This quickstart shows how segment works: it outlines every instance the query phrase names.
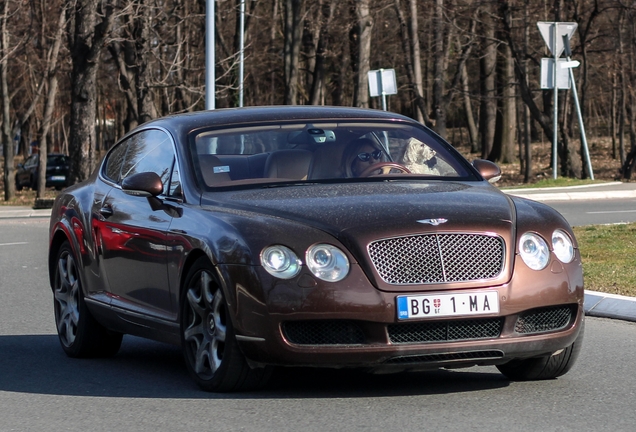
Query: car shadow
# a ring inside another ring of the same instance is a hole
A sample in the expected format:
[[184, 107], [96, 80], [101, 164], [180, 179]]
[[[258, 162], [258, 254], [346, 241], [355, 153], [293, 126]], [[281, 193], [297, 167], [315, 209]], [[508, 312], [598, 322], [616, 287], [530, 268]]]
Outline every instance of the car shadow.
[[359, 370], [342, 370], [311, 368], [276, 368], [267, 387], [255, 392], [217, 394], [200, 391], [188, 376], [179, 347], [127, 336], [117, 356], [105, 359], [73, 359], [66, 356], [59, 345], [57, 335], [12, 335], [0, 337], [0, 391], [73, 396], [159, 398], [232, 399], [336, 398], [378, 397], [471, 392], [506, 387], [510, 383], [501, 374], [492, 372], [491, 368], [463, 370], [442, 370], [427, 372], [375, 375]]

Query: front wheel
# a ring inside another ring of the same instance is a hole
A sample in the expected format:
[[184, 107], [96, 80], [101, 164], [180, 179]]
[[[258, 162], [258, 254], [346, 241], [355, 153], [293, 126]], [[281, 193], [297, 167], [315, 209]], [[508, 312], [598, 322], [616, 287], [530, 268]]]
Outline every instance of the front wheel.
[[188, 273], [181, 296], [181, 335], [183, 352], [187, 369], [196, 383], [205, 391], [220, 392], [243, 391], [258, 388], [265, 384], [271, 373], [271, 368], [251, 368], [239, 348], [224, 296], [213, 267], [206, 258], [203, 257], [196, 261]]
[[535, 358], [514, 360], [502, 365], [497, 366], [500, 372], [505, 375], [508, 379], [516, 381], [526, 381], [554, 379], [567, 373], [575, 363], [578, 357], [582, 344], [584, 331], [584, 327], [582, 327], [578, 337], [571, 345], [561, 350], [554, 354]]
[[22, 186], [17, 175], [15, 177], [15, 187], [16, 191], [21, 191], [23, 187]]
[[99, 324], [91, 314], [85, 302], [78, 265], [69, 242], [65, 241], [60, 248], [57, 255], [57, 265], [53, 284], [54, 304], [54, 312], [58, 336], [63, 349], [69, 357], [107, 357], [116, 354], [120, 347], [122, 340], [122, 334], [111, 332]]

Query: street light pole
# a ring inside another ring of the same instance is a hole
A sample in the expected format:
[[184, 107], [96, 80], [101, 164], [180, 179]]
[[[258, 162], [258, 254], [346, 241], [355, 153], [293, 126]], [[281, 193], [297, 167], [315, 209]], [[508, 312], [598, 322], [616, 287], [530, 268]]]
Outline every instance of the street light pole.
[[206, 88], [205, 106], [206, 110], [215, 110], [215, 0], [206, 0], [206, 62], [205, 60], [206, 68], [205, 78]]

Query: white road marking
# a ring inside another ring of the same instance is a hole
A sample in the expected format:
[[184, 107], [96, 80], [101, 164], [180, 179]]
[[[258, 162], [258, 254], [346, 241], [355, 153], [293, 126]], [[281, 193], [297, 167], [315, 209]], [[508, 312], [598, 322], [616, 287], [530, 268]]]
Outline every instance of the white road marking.
[[21, 245], [28, 244], [28, 242], [14, 242], [12, 243], [0, 243], [0, 246], [4, 246]]

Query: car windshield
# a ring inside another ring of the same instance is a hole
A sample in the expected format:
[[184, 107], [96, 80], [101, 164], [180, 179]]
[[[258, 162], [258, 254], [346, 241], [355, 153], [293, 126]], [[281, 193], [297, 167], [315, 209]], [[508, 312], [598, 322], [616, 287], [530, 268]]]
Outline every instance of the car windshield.
[[361, 178], [385, 179], [390, 178], [411, 178], [462, 179], [471, 180], [475, 179], [466, 162], [452, 147], [424, 129], [411, 125], [393, 122], [318, 122], [310, 124], [283, 124], [197, 131], [191, 135], [190, 140], [199, 181], [208, 187], [222, 187], [280, 182], [311, 182], [327, 180], [350, 181]]
[[47, 158], [47, 166], [58, 166], [65, 165], [67, 164], [65, 155], [48, 155]]

